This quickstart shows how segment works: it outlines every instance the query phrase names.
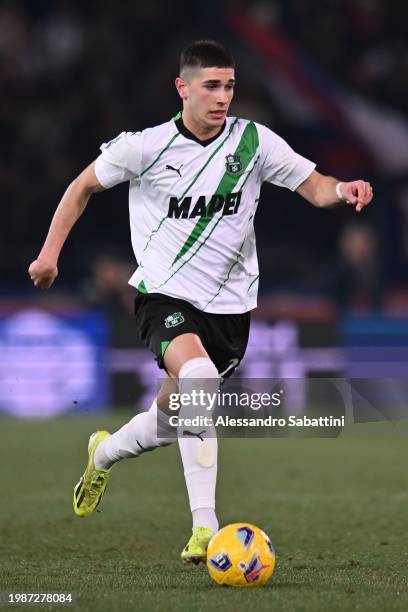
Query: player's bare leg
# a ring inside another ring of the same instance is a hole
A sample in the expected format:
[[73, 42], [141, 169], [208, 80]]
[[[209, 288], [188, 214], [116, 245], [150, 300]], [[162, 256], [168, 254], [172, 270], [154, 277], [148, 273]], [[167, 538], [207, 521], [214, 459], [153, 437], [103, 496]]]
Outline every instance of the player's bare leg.
[[[215, 495], [217, 471], [217, 441], [214, 428], [210, 426], [186, 427], [180, 424], [178, 434], [178, 439], [193, 520], [193, 534], [181, 555], [183, 561], [196, 563], [205, 562], [208, 542], [218, 529], [218, 522], [215, 512]], [[190, 333], [179, 336], [172, 341], [165, 354], [164, 361], [167, 371], [178, 378], [179, 392], [192, 397], [193, 392], [217, 393], [219, 385], [219, 377], [217, 369], [209, 357], [197, 335]], [[180, 419], [193, 416], [191, 404], [186, 410], [182, 407], [179, 414]], [[207, 411], [208, 405], [198, 406], [198, 414], [211, 417], [211, 413]]]

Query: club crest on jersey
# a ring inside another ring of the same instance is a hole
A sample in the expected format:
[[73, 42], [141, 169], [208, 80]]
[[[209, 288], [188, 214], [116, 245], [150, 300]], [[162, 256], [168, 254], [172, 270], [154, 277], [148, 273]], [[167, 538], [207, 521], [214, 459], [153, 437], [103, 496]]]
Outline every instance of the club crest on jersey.
[[166, 317], [164, 322], [166, 328], [171, 328], [176, 326], [184, 322], [185, 321], [184, 317], [180, 311]]
[[232, 174], [237, 174], [241, 172], [242, 170], [241, 156], [237, 155], [230, 154], [226, 156], [226, 171]]

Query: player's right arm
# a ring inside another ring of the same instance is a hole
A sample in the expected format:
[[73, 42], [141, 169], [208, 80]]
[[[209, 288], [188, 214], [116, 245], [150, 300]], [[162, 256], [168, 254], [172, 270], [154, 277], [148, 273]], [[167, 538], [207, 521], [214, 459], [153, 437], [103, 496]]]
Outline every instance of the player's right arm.
[[96, 192], [110, 188], [120, 183], [139, 177], [141, 170], [142, 155], [141, 140], [141, 132], [123, 132], [109, 142], [102, 144], [100, 156], [82, 172], [69, 186], [62, 198], [53, 217], [47, 237], [39, 255], [29, 268], [29, 274], [35, 286], [44, 289], [50, 288], [58, 274], [57, 263], [63, 245], [73, 226], [83, 212], [91, 195]]
[[93, 162], [75, 179], [70, 184], [64, 194], [55, 212], [44, 244], [38, 256], [29, 267], [28, 272], [34, 285], [39, 288], [46, 289], [51, 287], [58, 274], [58, 259], [64, 243], [74, 225], [85, 209], [91, 195], [104, 189], [98, 180], [95, 173], [95, 162]]

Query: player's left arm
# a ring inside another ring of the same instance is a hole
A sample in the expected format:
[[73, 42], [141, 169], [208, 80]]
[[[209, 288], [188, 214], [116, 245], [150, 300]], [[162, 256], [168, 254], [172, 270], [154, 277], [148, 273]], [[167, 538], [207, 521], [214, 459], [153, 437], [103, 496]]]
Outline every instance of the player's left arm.
[[373, 191], [369, 182], [362, 180], [357, 180], [346, 182], [341, 182], [332, 177], [323, 175], [314, 169], [307, 179], [300, 184], [296, 191], [305, 199], [316, 207], [329, 209], [338, 207], [345, 203], [355, 206], [355, 210], [359, 212], [370, 203], [373, 197]]

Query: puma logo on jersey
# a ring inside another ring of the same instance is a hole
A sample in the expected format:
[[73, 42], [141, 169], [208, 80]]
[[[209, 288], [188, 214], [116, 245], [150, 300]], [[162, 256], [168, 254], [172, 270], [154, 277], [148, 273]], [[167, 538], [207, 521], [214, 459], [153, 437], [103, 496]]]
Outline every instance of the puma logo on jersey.
[[[222, 211], [221, 215], [232, 215], [237, 213], [241, 199], [241, 192], [232, 192], [224, 196], [220, 194], [215, 194], [209, 198], [201, 194], [193, 204], [192, 197], [188, 196], [181, 201], [175, 196], [170, 197], [168, 212], [167, 217], [170, 218], [182, 219], [199, 217], [204, 218], [211, 218], [217, 212]], [[207, 204], [207, 199], [209, 200]]]
[[168, 164], [165, 169], [174, 171], [178, 173], [180, 177], [182, 176], [180, 171], [183, 165], [182, 163], [179, 167], [180, 168], [176, 168]]

